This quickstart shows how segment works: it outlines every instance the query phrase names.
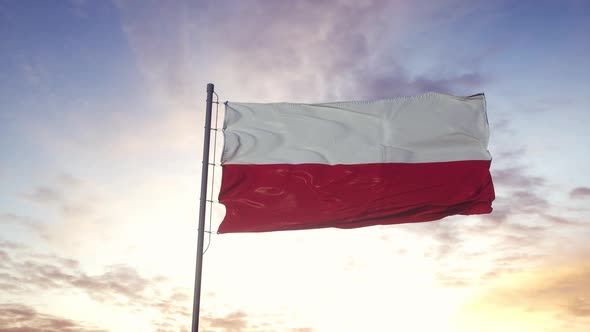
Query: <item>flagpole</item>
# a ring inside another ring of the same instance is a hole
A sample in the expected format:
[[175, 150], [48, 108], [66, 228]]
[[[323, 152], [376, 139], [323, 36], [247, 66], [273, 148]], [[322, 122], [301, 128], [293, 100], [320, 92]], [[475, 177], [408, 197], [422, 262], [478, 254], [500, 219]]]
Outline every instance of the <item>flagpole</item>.
[[207, 86], [206, 115], [205, 122], [202, 168], [200, 203], [198, 230], [198, 240], [196, 258], [196, 266], [194, 292], [191, 332], [198, 332], [200, 307], [201, 284], [204, 242], [204, 230], [206, 213], [208, 172], [209, 166], [209, 157], [211, 126], [212, 108], [214, 88], [214, 84], [210, 83]]

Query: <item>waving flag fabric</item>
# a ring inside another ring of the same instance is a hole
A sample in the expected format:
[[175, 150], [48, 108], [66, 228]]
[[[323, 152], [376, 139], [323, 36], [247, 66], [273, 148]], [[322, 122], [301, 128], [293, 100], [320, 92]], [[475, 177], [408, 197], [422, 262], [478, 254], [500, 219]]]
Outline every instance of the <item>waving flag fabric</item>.
[[223, 175], [219, 199], [226, 208], [226, 214], [218, 233], [294, 230], [330, 227], [347, 228], [438, 220], [450, 215], [491, 213], [494, 190], [489, 170], [491, 157], [487, 149], [489, 132], [484, 95], [457, 97], [434, 92], [417, 96], [362, 102], [346, 102], [315, 104], [269, 103], [227, 103], [224, 125]]

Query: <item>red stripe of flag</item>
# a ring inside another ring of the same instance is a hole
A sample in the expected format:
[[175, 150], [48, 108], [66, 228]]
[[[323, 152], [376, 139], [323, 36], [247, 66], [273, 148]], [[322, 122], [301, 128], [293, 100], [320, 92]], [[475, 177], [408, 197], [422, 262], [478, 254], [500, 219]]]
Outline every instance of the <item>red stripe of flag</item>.
[[491, 160], [469, 160], [463, 161], [419, 163], [386, 163], [343, 165], [309, 164], [266, 164], [260, 165], [224, 164], [220, 197], [220, 201], [226, 208], [226, 215], [219, 228], [218, 233], [276, 231], [331, 227], [342, 228], [351, 228], [367, 226], [431, 221], [457, 214], [484, 214], [492, 212], [491, 204], [494, 199], [494, 190], [489, 170]]

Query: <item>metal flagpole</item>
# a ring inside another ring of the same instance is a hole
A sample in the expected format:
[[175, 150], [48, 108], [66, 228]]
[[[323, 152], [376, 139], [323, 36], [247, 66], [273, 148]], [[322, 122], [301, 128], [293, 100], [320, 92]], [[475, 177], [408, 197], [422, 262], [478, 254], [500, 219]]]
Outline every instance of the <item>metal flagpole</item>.
[[202, 172], [201, 186], [200, 205], [198, 229], [198, 239], [196, 259], [196, 264], [195, 281], [191, 332], [198, 332], [200, 306], [201, 284], [204, 240], [204, 232], [207, 198], [207, 186], [209, 163], [209, 155], [211, 128], [212, 108], [214, 88], [214, 84], [210, 83], [207, 86], [206, 113], [203, 151]]

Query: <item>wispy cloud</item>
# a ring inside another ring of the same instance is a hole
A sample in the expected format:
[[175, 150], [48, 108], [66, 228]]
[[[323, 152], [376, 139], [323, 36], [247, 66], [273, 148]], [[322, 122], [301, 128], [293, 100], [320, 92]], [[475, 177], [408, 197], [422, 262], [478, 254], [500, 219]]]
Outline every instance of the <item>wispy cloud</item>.
[[[85, 294], [93, 301], [105, 307], [116, 307], [118, 311], [150, 315], [149, 325], [158, 331], [186, 331], [191, 318], [192, 290], [173, 288], [166, 278], [161, 276], [147, 277], [132, 267], [123, 265], [106, 267], [102, 273], [94, 274], [85, 273], [80, 263], [76, 260], [55, 255], [34, 253], [30, 248], [2, 240], [0, 244], [0, 291], [7, 299], [12, 298], [16, 299], [33, 294], [37, 296], [66, 296], [73, 293]], [[88, 328], [72, 320], [59, 318], [39, 313], [33, 308], [18, 304], [0, 305], [0, 331], [68, 331], [77, 332], [106, 331], [98, 328]], [[270, 324], [267, 317], [253, 316], [243, 311], [231, 311], [225, 314], [216, 314], [204, 309], [201, 313], [201, 325], [205, 330], [215, 332], [250, 332], [273, 329], [282, 323], [274, 319]], [[292, 328], [281, 326], [280, 330], [295, 331], [314, 331], [310, 328]], [[265, 322], [271, 325], [264, 326]]]
[[62, 198], [59, 192], [53, 189], [48, 187], [43, 186], [41, 187], [37, 187], [34, 191], [30, 193], [24, 194], [24, 197], [34, 202], [39, 203], [50, 203], [59, 202]]
[[0, 304], [0, 331], [7, 332], [107, 332], [107, 330], [97, 328], [87, 324], [73, 320], [54, 316], [38, 312], [33, 308], [29, 306], [21, 304]]
[[[434, 77], [422, 75], [414, 76], [410, 75], [400, 64], [392, 63], [387, 66], [395, 69], [387, 70], [381, 70], [372, 72], [364, 70], [358, 71], [358, 75], [352, 79], [358, 83], [354, 90], [365, 98], [373, 99], [378, 98], [385, 98], [395, 96], [415, 95], [431, 91], [452, 94], [466, 95], [483, 91], [483, 87], [488, 80], [482, 73], [477, 72], [473, 72], [465, 74], [448, 74], [441, 77]], [[347, 93], [352, 96], [353, 90]]]
[[[109, 306], [116, 306], [123, 310], [139, 312], [146, 312], [151, 310], [155, 322], [183, 323], [190, 315], [190, 291], [171, 288], [167, 283], [167, 279], [160, 276], [146, 277], [130, 266], [120, 265], [106, 267], [104, 273], [94, 274], [85, 273], [77, 260], [50, 254], [41, 254], [33, 252], [29, 248], [16, 245], [9, 242], [2, 242], [0, 249], [0, 293], [16, 298], [33, 294], [50, 294], [62, 296], [73, 291], [81, 294], [85, 294], [94, 301]], [[6, 320], [0, 328], [6, 328], [11, 327]], [[31, 315], [35, 315], [34, 310], [28, 310]]]
[[84, 183], [85, 182], [81, 179], [69, 173], [63, 172], [57, 176], [57, 183], [62, 186], [69, 189], [77, 189], [81, 187]]
[[[277, 98], [309, 102], [339, 99], [390, 97], [394, 95], [415, 94], [433, 90], [444, 92], [480, 92], [482, 86], [490, 80], [474, 62], [464, 64], [461, 72], [450, 72], [446, 59], [436, 64], [437, 69], [421, 73], [410, 72], [406, 60], [413, 55], [413, 50], [406, 47], [396, 49], [403, 36], [422, 33], [419, 22], [445, 31], [457, 20], [477, 11], [477, 6], [454, 1], [439, 5], [392, 1], [371, 0], [334, 2], [300, 1], [294, 4], [253, 1], [244, 4], [220, 0], [215, 6], [193, 5], [183, 2], [170, 6], [154, 4], [144, 7], [139, 15], [134, 15], [129, 2], [121, 1], [119, 5], [128, 39], [148, 80], [163, 98], [183, 104], [192, 99], [193, 91], [199, 91], [205, 80], [197, 82], [194, 77], [213, 77], [228, 98], [255, 101], [253, 96], [260, 96], [260, 101], [269, 101]], [[149, 22], [156, 22], [175, 32], [176, 39], [169, 35], [158, 37], [162, 32], [154, 30]], [[196, 17], [208, 29], [199, 29], [186, 17]], [[443, 9], [453, 9], [454, 16], [442, 15]], [[170, 26], [170, 18], [174, 18], [175, 24]], [[165, 65], [174, 60], [175, 66]], [[201, 40], [195, 45], [191, 40]]]
[[17, 281], [19, 288], [12, 291], [29, 293], [46, 289], [60, 290], [69, 289], [77, 289], [87, 294], [94, 299], [101, 302], [115, 302], [123, 300], [122, 304], [132, 304], [138, 301], [149, 302], [146, 297], [142, 297], [142, 292], [146, 291], [150, 286], [154, 286], [158, 283], [157, 279], [150, 279], [142, 277], [135, 269], [127, 266], [110, 266], [103, 274], [89, 275], [82, 271], [78, 261], [53, 255], [42, 255], [22, 250], [13, 250], [10, 254], [5, 250], [3, 257], [4, 273], [0, 276], [0, 280], [7, 284]]
[[92, 189], [84, 185], [84, 181], [69, 174], [62, 173], [55, 180], [53, 184], [37, 186], [27, 192], [14, 195], [28, 202], [28, 207], [31, 212], [42, 211], [46, 217], [42, 221], [37, 218], [6, 211], [0, 214], [0, 223], [16, 226], [27, 229], [29, 233], [49, 242], [65, 244], [64, 234], [69, 231], [91, 226], [97, 226], [95, 233], [100, 233], [100, 228], [96, 223], [97, 216], [95, 206], [99, 202]]
[[57, 179], [56, 183], [52, 186], [46, 185], [36, 187], [30, 192], [21, 195], [30, 202], [38, 204], [47, 211], [55, 212], [59, 216], [59, 220], [53, 222], [51, 228], [48, 222], [42, 222], [26, 216], [21, 216], [10, 213], [5, 214], [1, 217], [6, 221], [11, 221], [22, 226], [26, 226], [36, 231], [36, 234], [47, 240], [59, 242], [59, 231], [56, 231], [55, 225], [68, 224], [73, 224], [78, 226], [86, 224], [94, 224], [96, 218], [94, 205], [96, 204], [96, 199], [90, 192], [89, 188], [82, 187], [83, 182], [79, 179], [67, 174], [61, 174]]
[[201, 316], [200, 323], [207, 331], [216, 332], [253, 332], [277, 330], [292, 332], [315, 332], [318, 330], [307, 327], [291, 327], [276, 325], [268, 321], [267, 317], [254, 316], [242, 311], [235, 311], [222, 315], [205, 314]]
[[588, 187], [577, 187], [570, 192], [570, 197], [573, 198], [586, 198], [590, 197], [590, 188]]
[[[546, 179], [540, 177], [527, 174], [525, 168], [521, 166], [516, 167], [511, 167], [503, 169], [494, 170], [493, 178], [495, 184], [512, 188], [519, 188], [523, 190], [534, 190], [542, 186], [546, 183]], [[508, 159], [512, 155], [516, 155], [521, 156], [524, 152], [522, 149], [521, 150], [511, 151], [502, 155]]]
[[[534, 322], [536, 317], [554, 317], [554, 322], [571, 324], [571, 330], [582, 331], [584, 326], [590, 322], [590, 287], [587, 281], [590, 277], [590, 265], [583, 259], [578, 261], [558, 262], [553, 262], [553, 265], [545, 265], [540, 268], [505, 276], [491, 283], [488, 291], [473, 298], [467, 306], [472, 315], [480, 315], [483, 311], [492, 319], [508, 313], [521, 313], [520, 319], [529, 319]], [[498, 329], [502, 323], [498, 322], [494, 327]]]
[[[496, 192], [496, 199], [494, 203], [494, 211], [489, 215], [482, 217], [493, 223], [488, 226], [494, 227], [505, 221], [511, 216], [515, 216], [519, 214], [532, 214], [545, 212], [549, 207], [549, 203], [540, 193], [544, 188], [547, 183], [546, 179], [542, 177], [529, 174], [529, 170], [522, 166], [509, 166], [501, 169], [491, 168], [492, 176]], [[513, 157], [518, 159], [523, 156], [519, 153]]]
[[18, 227], [22, 227], [26, 230], [43, 238], [47, 238], [46, 229], [46, 225], [34, 218], [26, 216], [23, 216], [11, 213], [4, 213], [0, 215], [0, 224], [9, 225], [13, 225]]
[[206, 321], [209, 328], [216, 329], [221, 329], [228, 332], [239, 332], [243, 330], [248, 327], [247, 315], [243, 312], [238, 311], [230, 313], [223, 317], [205, 317], [205, 321]]

